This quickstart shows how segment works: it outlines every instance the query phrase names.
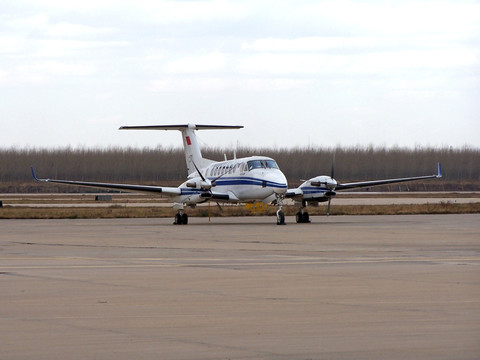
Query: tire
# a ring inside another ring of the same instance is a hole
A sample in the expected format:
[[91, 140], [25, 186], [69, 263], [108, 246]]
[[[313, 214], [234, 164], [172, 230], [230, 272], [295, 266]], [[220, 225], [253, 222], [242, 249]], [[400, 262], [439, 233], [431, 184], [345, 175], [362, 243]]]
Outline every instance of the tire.
[[301, 212], [297, 212], [296, 215], [296, 222], [299, 223], [303, 222], [303, 218]]
[[310, 221], [308, 212], [304, 212], [302, 216], [302, 222], [305, 223], [310, 223]]
[[188, 216], [185, 212], [181, 217], [181, 223], [185, 225], [189, 224], [188, 223]]
[[178, 212], [175, 216], [174, 224], [177, 225], [181, 225], [182, 223], [182, 217]]
[[278, 211], [277, 214], [277, 225], [285, 225], [285, 216], [283, 212], [284, 211]]

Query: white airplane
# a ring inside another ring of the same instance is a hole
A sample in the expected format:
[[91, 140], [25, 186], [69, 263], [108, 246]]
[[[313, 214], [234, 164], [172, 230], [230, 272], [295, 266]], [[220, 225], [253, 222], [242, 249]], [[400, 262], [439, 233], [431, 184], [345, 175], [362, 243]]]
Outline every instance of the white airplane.
[[174, 224], [188, 224], [188, 216], [184, 211], [185, 206], [194, 207], [198, 204], [209, 201], [243, 203], [263, 202], [265, 204], [274, 203], [279, 207], [276, 214], [278, 226], [285, 224], [285, 216], [282, 210], [283, 200], [289, 197], [302, 204], [296, 218], [298, 223], [310, 222], [309, 216], [305, 209], [307, 202], [315, 202], [328, 201], [330, 206], [331, 198], [335, 196], [335, 190], [340, 190], [400, 182], [442, 177], [439, 163], [438, 168], [438, 173], [434, 175], [339, 184], [333, 178], [333, 166], [331, 176], [317, 176], [306, 181], [297, 188], [288, 189], [286, 177], [281, 171], [274, 159], [263, 156], [254, 156], [217, 162], [203, 158], [197, 140], [195, 130], [232, 129], [240, 129], [244, 126], [214, 125], [186, 124], [182, 125], [122, 126], [119, 130], [177, 130], [181, 132], [185, 154], [188, 173], [187, 180], [177, 187], [170, 187], [92, 182], [52, 179], [38, 179], [32, 165], [31, 169], [33, 177], [37, 181], [140, 192], [154, 193], [171, 198], [176, 213]]

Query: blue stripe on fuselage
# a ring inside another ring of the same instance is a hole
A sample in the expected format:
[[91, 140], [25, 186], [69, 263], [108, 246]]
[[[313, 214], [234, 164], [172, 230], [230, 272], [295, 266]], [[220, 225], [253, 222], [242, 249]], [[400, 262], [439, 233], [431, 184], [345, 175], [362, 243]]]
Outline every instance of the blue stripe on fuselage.
[[[284, 184], [276, 182], [268, 181], [256, 178], [250, 177], [233, 177], [223, 178], [216, 180], [216, 186], [234, 186], [243, 185], [258, 186], [263, 187], [263, 183], [265, 182], [265, 187], [282, 188], [287, 188], [287, 184]], [[181, 195], [188, 195], [199, 194], [205, 192], [205, 190], [196, 189], [188, 188], [181, 188]], [[209, 180], [214, 180], [214, 177], [210, 177]]]
[[[287, 184], [270, 181], [257, 178], [249, 177], [223, 177], [215, 181], [217, 186], [241, 185], [254, 185], [261, 186], [265, 183], [266, 187], [283, 188], [287, 188]], [[213, 176], [210, 180], [214, 180]]]
[[301, 187], [301, 189], [303, 192], [303, 194], [309, 194], [324, 193], [330, 190], [327, 188], [317, 187], [303, 186], [305, 187]]

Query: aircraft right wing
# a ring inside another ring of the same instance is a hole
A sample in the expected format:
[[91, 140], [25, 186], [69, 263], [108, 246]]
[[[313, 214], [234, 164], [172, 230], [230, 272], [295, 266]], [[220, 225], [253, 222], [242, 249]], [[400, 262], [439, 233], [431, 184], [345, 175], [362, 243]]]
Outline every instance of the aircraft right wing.
[[167, 196], [176, 196], [181, 194], [180, 188], [174, 187], [166, 187], [143, 185], [122, 184], [112, 183], [91, 182], [79, 181], [68, 180], [50, 179], [43, 179], [37, 178], [36, 174], [34, 170], [33, 166], [31, 166], [32, 176], [36, 181], [66, 184], [81, 186], [100, 188], [104, 188], [118, 190], [135, 191], [139, 192], [156, 193], [161, 193]]

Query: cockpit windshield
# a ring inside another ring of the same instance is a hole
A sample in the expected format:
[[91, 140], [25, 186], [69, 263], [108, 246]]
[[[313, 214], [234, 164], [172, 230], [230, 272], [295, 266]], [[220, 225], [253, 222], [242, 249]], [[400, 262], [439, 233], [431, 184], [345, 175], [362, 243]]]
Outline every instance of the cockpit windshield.
[[255, 169], [259, 168], [278, 169], [278, 166], [274, 160], [252, 160], [247, 162], [249, 171]]
[[259, 160], [252, 160], [247, 162], [249, 171], [258, 168], [263, 168], [262, 162]]
[[265, 160], [266, 166], [267, 168], [271, 168], [278, 169], [278, 167], [277, 163], [273, 160]]

